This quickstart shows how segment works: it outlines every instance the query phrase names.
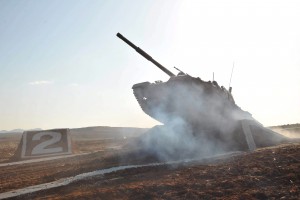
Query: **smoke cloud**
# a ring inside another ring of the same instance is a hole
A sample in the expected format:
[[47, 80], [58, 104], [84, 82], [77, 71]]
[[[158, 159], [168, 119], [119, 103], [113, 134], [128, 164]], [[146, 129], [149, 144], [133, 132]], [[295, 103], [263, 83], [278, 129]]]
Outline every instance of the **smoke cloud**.
[[162, 161], [166, 161], [198, 157], [204, 157], [226, 152], [230, 150], [238, 150], [241, 146], [245, 146], [244, 140], [242, 140], [240, 135], [235, 133], [237, 129], [241, 130], [238, 121], [244, 119], [253, 119], [249, 113], [243, 111], [229, 101], [229, 93], [216, 84], [201, 81], [200, 79], [194, 79], [198, 82], [185, 82], [169, 85], [165, 87], [164, 83], [158, 83], [151, 85], [146, 89], [142, 88], [143, 96], [143, 100], [142, 105], [149, 105], [151, 115], [163, 122], [165, 125], [155, 126], [139, 138], [138, 145], [146, 152], [157, 157]]
[[[206, 157], [231, 151], [255, 150], [255, 146], [260, 147], [274, 145], [284, 141], [284, 137], [265, 128], [251, 116], [251, 114], [239, 108], [235, 103], [230, 93], [215, 82], [205, 82], [198, 78], [194, 78], [189, 76], [177, 76], [164, 83], [158, 82], [152, 84], [144, 83], [133, 87], [135, 96], [143, 110], [149, 115], [163, 123], [165, 125], [156, 126], [140, 137], [135, 145], [141, 148], [141, 151], [156, 157], [161, 161], [167, 161]], [[252, 133], [245, 133], [245, 129]]]

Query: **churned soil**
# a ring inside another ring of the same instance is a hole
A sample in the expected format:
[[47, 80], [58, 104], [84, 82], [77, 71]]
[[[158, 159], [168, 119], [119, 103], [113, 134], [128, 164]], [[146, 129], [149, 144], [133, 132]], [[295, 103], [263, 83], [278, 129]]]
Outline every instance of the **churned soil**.
[[[164, 165], [158, 166], [127, 169], [93, 177], [75, 182], [65, 186], [50, 189], [15, 197], [15, 199], [135, 199], [300, 199], [300, 141], [267, 148], [258, 149], [253, 152], [247, 152], [237, 155], [222, 158], [222, 156], [212, 160], [187, 162], [175, 165]], [[23, 166], [16, 166], [9, 171], [12, 177], [6, 177], [6, 181], [10, 181], [13, 183], [7, 185], [3, 179], [5, 172], [2, 170], [9, 170], [9, 167], [0, 168], [0, 193], [28, 186], [47, 182], [65, 177], [73, 176], [80, 173], [121, 165], [146, 163], [155, 162], [155, 159], [151, 157], [135, 156], [125, 151], [116, 151], [112, 153], [95, 153], [72, 158], [44, 162], [37, 164], [27, 164]]]

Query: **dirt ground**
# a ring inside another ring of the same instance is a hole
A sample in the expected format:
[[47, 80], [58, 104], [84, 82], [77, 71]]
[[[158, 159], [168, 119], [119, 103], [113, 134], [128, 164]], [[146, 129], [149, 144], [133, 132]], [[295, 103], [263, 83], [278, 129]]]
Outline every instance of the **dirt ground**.
[[[300, 199], [300, 142], [298, 138], [292, 142], [272, 147], [258, 149], [253, 152], [246, 152], [228, 157], [222, 156], [212, 159], [207, 159], [173, 164], [127, 169], [96, 176], [74, 182], [68, 185], [22, 195], [10, 199]], [[137, 149], [128, 148], [125, 144], [130, 142], [131, 138], [119, 139], [110, 139], [74, 140], [73, 143], [76, 147], [75, 156], [66, 158], [7, 166], [0, 166], [0, 194], [11, 191], [75, 176], [82, 173], [119, 166], [153, 163], [158, 161], [155, 157], [142, 153]], [[8, 164], [21, 138], [15, 137], [0, 140], [1, 161]]]
[[[300, 195], [300, 141], [296, 142], [269, 148], [259, 149], [251, 153], [250, 152], [224, 159], [222, 157], [216, 160], [207, 160], [204, 162], [194, 162], [177, 165], [168, 165], [152, 167], [146, 167], [119, 171], [75, 182], [69, 185], [15, 197], [15, 199], [70, 199], [74, 198], [79, 199], [299, 199]], [[102, 151], [70, 158], [12, 166], [0, 167], [0, 193], [57, 180], [61, 178], [73, 176], [82, 173], [122, 165], [147, 163], [156, 161], [153, 157], [135, 156], [128, 151], [124, 150], [112, 150], [110, 151]]]
[[20, 142], [22, 135], [21, 133], [16, 133], [18, 134], [11, 133], [13, 134], [1, 134], [0, 137], [0, 163], [6, 162], [10, 162], [9, 161], [14, 154]]

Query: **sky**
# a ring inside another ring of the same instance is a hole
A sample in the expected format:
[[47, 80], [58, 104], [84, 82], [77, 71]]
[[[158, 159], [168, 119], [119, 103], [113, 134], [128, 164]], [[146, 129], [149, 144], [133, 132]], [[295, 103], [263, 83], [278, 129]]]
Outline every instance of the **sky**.
[[0, 0], [0, 130], [43, 128], [71, 128], [95, 126], [151, 127], [159, 123], [145, 114], [136, 101], [131, 88], [133, 84], [146, 81], [168, 80], [168, 76], [151, 63], [142, 57], [115, 35], [119, 32], [145, 51], [163, 65], [175, 73], [174, 66], [191, 75], [206, 81], [211, 80], [214, 72], [215, 81], [228, 88], [233, 62], [234, 67], [231, 85], [236, 103], [243, 109], [248, 111], [265, 126], [299, 123], [300, 119], [300, 1], [282, 0], [233, 0], [225, 1], [209, 0], [185, 1], [167, 0], [84, 0], [46, 0], [42, 1], [34, 0]]

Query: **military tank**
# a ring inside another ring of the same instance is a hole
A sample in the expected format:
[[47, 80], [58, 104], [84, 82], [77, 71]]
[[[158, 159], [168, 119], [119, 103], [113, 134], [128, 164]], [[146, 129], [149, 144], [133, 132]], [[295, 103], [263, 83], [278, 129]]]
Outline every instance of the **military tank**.
[[173, 126], [176, 121], [183, 121], [189, 128], [194, 135], [206, 140], [206, 139], [215, 141], [228, 149], [245, 149], [245, 146], [253, 150], [258, 146], [269, 146], [280, 142], [287, 139], [265, 128], [258, 122], [254, 119], [250, 113], [241, 109], [235, 102], [232, 93], [232, 88], [227, 89], [219, 85], [215, 80], [209, 81], [205, 81], [198, 77], [191, 76], [175, 67], [180, 72], [176, 75], [156, 61], [144, 51], [135, 45], [118, 32], [116, 37], [118, 37], [138, 52], [138, 53], [151, 62], [170, 77], [166, 82], [156, 81], [153, 83], [147, 82], [137, 83], [132, 86], [133, 93], [142, 110], [148, 115], [168, 127]]
[[119, 33], [116, 35], [133, 48], [141, 55], [154, 64], [170, 77], [167, 82], [157, 81], [153, 83], [145, 82], [135, 84], [132, 88], [137, 101], [144, 112], [156, 120], [166, 125], [178, 118], [182, 119], [189, 124], [196, 130], [213, 130], [217, 129], [224, 124], [232, 123], [234, 121], [242, 119], [253, 119], [250, 113], [242, 110], [241, 108], [237, 106], [231, 93], [232, 89], [230, 87], [228, 91], [225, 87], [219, 85], [216, 81], [206, 81], [202, 80], [198, 77], [193, 77], [175, 67], [180, 72], [176, 75], [156, 61], [149, 55], [131, 42]]

